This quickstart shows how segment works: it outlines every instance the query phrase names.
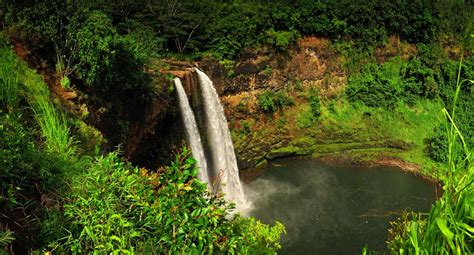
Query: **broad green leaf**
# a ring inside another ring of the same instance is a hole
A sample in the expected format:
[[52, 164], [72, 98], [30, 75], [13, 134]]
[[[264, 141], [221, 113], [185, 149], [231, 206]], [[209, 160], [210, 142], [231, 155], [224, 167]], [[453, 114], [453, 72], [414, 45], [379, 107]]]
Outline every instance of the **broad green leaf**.
[[453, 239], [454, 235], [449, 228], [448, 228], [446, 219], [439, 217], [438, 216], [435, 220], [439, 229], [440, 229], [444, 236], [451, 240]]

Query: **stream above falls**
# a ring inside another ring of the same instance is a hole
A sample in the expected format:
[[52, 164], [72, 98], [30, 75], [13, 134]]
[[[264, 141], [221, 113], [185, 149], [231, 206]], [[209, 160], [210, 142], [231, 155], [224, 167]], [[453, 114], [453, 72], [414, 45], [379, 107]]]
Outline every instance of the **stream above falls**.
[[266, 223], [273, 224], [276, 219], [284, 224], [287, 232], [282, 238], [282, 249], [279, 254], [352, 254], [361, 253], [363, 247], [367, 244], [370, 250], [386, 251], [387, 230], [389, 226], [389, 221], [396, 219], [403, 210], [412, 210], [418, 212], [428, 212], [436, 199], [436, 187], [421, 178], [392, 167], [360, 167], [327, 165], [308, 159], [279, 159], [271, 162], [263, 174], [259, 177], [246, 185], [245, 192], [248, 199], [252, 201], [254, 207], [248, 214]]

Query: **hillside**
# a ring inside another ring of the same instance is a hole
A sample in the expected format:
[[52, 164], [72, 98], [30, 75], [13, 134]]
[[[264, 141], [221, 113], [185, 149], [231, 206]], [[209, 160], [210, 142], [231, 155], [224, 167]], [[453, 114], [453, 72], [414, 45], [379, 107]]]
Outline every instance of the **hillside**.
[[[472, 239], [474, 219], [472, 148], [474, 144], [474, 8], [472, 1], [294, 1], [213, 1], [189, 1], [123, 2], [5, 1], [0, 4], [0, 137], [0, 254], [140, 253], [197, 254], [277, 254], [286, 228], [279, 221], [265, 224], [241, 211], [223, 193], [219, 174], [207, 184], [200, 179], [196, 152], [189, 149], [189, 131], [183, 122], [175, 78], [180, 78], [195, 117], [205, 153], [213, 149], [209, 120], [200, 119], [206, 113], [202, 77], [196, 74], [199, 69], [209, 77], [218, 96], [217, 105], [223, 107], [225, 130], [229, 129], [232, 142], [226, 148], [234, 148], [238, 174], [245, 185], [261, 177], [273, 160], [283, 158], [310, 159], [326, 164], [356, 166], [393, 166], [430, 181], [443, 191], [429, 213], [403, 212], [388, 231], [387, 252], [405, 254], [466, 254], [474, 251]], [[206, 162], [218, 166], [217, 154]]]

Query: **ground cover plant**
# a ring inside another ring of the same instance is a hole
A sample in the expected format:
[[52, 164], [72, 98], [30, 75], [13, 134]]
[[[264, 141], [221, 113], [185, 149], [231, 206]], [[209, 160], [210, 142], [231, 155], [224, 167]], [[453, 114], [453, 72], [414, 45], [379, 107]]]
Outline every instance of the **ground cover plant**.
[[[472, 1], [384, 0], [363, 1], [221, 1], [171, 0], [120, 2], [98, 1], [7, 1], [0, 2], [0, 253], [187, 253], [275, 254], [280, 248], [280, 237], [286, 232], [281, 224], [267, 225], [255, 219], [234, 214], [233, 207], [220, 197], [209, 194], [196, 177], [196, 163], [177, 134], [160, 133], [179, 118], [170, 68], [211, 68], [223, 80], [215, 82], [222, 96], [244, 95], [234, 110], [231, 103], [226, 108], [235, 146], [244, 166], [262, 167], [272, 158], [299, 155], [313, 157], [349, 155], [354, 162], [370, 161], [382, 156], [418, 165], [418, 174], [442, 182], [444, 193], [428, 215], [408, 214], [392, 227], [388, 247], [391, 252], [406, 254], [468, 254], [473, 252], [473, 214], [474, 78], [474, 7]], [[147, 168], [124, 153], [123, 147], [136, 138], [132, 132], [143, 119], [159, 123], [145, 128], [155, 146], [138, 148], [153, 154], [154, 168]], [[319, 76], [315, 67], [303, 76], [286, 64], [300, 52], [326, 70]], [[306, 37], [327, 43], [305, 45], [301, 43]], [[169, 147], [161, 136], [169, 135], [174, 144]], [[174, 148], [174, 154], [162, 152], [160, 146]], [[144, 110], [154, 117], [140, 115]]]

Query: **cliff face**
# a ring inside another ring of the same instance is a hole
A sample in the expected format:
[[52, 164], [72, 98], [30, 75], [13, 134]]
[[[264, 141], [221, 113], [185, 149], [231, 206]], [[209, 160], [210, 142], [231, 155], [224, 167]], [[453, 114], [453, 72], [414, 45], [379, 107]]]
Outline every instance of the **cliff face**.
[[[157, 97], [146, 105], [129, 124], [128, 131], [124, 147], [124, 153], [126, 158], [141, 166], [145, 166], [151, 169], [155, 169], [167, 163], [173, 159], [172, 155], [174, 151], [180, 148], [184, 138], [183, 125], [180, 118], [180, 114], [177, 106], [178, 102], [174, 91], [170, 91], [169, 97], [163, 98]], [[177, 62], [172, 66], [172, 70], [164, 71], [174, 77], [178, 77], [183, 80], [186, 92], [191, 95], [192, 88], [196, 82], [191, 74], [192, 68], [186, 63]], [[161, 78], [154, 80], [155, 86], [161, 88], [165, 87], [170, 88], [174, 88], [171, 80]]]
[[[220, 96], [231, 132], [240, 170], [258, 168], [265, 165], [268, 160], [290, 156], [308, 156], [333, 160], [337, 158], [348, 159], [353, 162], [377, 158], [384, 156], [406, 158], [407, 150], [412, 154], [423, 154], [423, 140], [431, 131], [421, 138], [415, 134], [405, 134], [399, 130], [410, 130], [417, 122], [409, 123], [401, 121], [412, 112], [420, 118], [433, 118], [432, 125], [437, 125], [436, 117], [425, 106], [397, 109], [393, 117], [387, 117], [387, 113], [372, 109], [357, 108], [347, 102], [344, 92], [347, 83], [349, 59], [335, 50], [335, 46], [327, 39], [311, 37], [302, 39], [294, 48], [282, 52], [261, 50], [243, 54], [241, 58], [235, 61], [220, 61], [205, 59], [195, 63], [183, 62], [168, 62], [169, 67], [166, 71], [174, 77], [180, 77], [192, 104], [199, 102], [193, 96], [198, 88], [196, 78], [192, 73], [192, 68], [196, 67], [204, 71], [212, 80]], [[126, 146], [126, 155], [135, 162], [147, 166], [158, 166], [170, 158], [172, 150], [181, 146], [183, 141], [183, 128], [177, 106], [177, 100], [173, 99], [165, 104], [161, 102], [155, 102], [146, 109], [142, 118], [131, 124]], [[395, 38], [391, 38], [388, 45], [374, 50], [375, 60], [381, 63], [395, 56], [407, 58], [415, 53], [415, 48], [408, 44], [402, 44]], [[266, 91], [280, 91], [293, 103], [284, 106], [273, 112], [264, 112], [258, 98]], [[315, 118], [311, 116], [311, 99], [315, 93], [320, 100], [321, 117]], [[436, 110], [438, 105], [433, 104], [429, 106]]]
[[[328, 39], [312, 37], [301, 39], [297, 46], [284, 52], [264, 51], [244, 54], [242, 58], [234, 62], [201, 61], [198, 65], [211, 77], [220, 94], [232, 135], [240, 169], [251, 169], [265, 165], [267, 160], [283, 157], [304, 155], [333, 160], [334, 156], [358, 161], [383, 155], [395, 156], [414, 147], [412, 143], [394, 133], [386, 133], [377, 120], [373, 120], [369, 113], [365, 113], [361, 110], [353, 110], [344, 98], [344, 90], [347, 83], [349, 60], [337, 51]], [[294, 103], [273, 113], [264, 112], [259, 103], [259, 95], [268, 90], [283, 91]], [[416, 51], [412, 45], [401, 44], [397, 38], [391, 38], [388, 45], [374, 51], [375, 60], [381, 63], [396, 55], [406, 59]], [[316, 120], [308, 118], [311, 94], [315, 92], [320, 97], [322, 116]]]
[[[163, 79], [155, 79], [156, 86], [171, 88], [170, 96], [162, 101], [157, 98], [140, 110], [134, 120], [130, 122], [124, 148], [124, 153], [126, 158], [139, 165], [154, 169], [166, 164], [173, 159], [173, 155], [184, 143], [184, 126], [182, 122], [179, 110], [177, 98], [173, 89], [174, 85], [171, 80]], [[198, 81], [191, 64], [186, 62], [169, 62], [170, 66], [168, 70], [162, 70], [161, 72], [181, 79], [184, 88], [191, 102], [195, 102], [196, 100], [194, 91], [198, 88]]]
[[[269, 159], [287, 156], [312, 154], [308, 146], [316, 143], [315, 139], [303, 138], [297, 146], [293, 144], [295, 139], [305, 134], [307, 130], [296, 129], [295, 116], [284, 116], [289, 112], [298, 111], [302, 106], [307, 104], [305, 93], [311, 89], [316, 89], [322, 98], [337, 98], [342, 94], [347, 78], [346, 74], [342, 66], [344, 59], [332, 49], [328, 40], [321, 38], [307, 38], [299, 41], [298, 46], [285, 52], [264, 52], [244, 54], [244, 57], [233, 63], [224, 65], [214, 61], [204, 61], [199, 64], [202, 68], [212, 79], [221, 96], [229, 125], [233, 133], [233, 138], [240, 169], [253, 168]], [[287, 109], [270, 114], [264, 112], [259, 108], [258, 97], [265, 90], [284, 91], [295, 103]]]

